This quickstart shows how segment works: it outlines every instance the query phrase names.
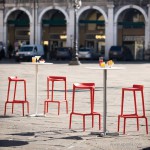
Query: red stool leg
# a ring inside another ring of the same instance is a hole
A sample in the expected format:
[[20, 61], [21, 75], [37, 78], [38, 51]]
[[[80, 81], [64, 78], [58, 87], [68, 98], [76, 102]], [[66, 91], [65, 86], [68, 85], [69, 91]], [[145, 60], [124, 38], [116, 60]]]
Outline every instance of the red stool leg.
[[90, 89], [91, 93], [91, 107], [92, 121], [92, 129], [94, 126], [94, 117], [93, 113], [94, 109], [94, 89], [92, 89], [94, 88]]
[[121, 110], [121, 117], [123, 115], [123, 111], [124, 101], [124, 89], [122, 89], [122, 97]]
[[[137, 109], [136, 96], [135, 91], [133, 91], [134, 97], [134, 103], [135, 111], [135, 115], [139, 115], [137, 113]], [[139, 120], [137, 116], [137, 131], [139, 131]]]
[[67, 94], [67, 89], [66, 78], [65, 81], [65, 94], [66, 106], [66, 112], [68, 115], [68, 107]]
[[118, 131], [119, 133], [120, 125], [120, 116], [118, 114]]
[[12, 115], [14, 111], [14, 103], [12, 103]]
[[66, 101], [66, 112], [68, 115], [68, 101]]
[[73, 92], [72, 105], [72, 112], [74, 112], [74, 105], [75, 93], [75, 86], [73, 86]]
[[92, 129], [94, 126], [94, 115], [92, 115]]
[[126, 121], [126, 118], [124, 118], [124, 125], [123, 134], [125, 134]]
[[5, 117], [6, 113], [7, 102], [5, 102], [4, 114]]
[[[15, 100], [16, 94], [17, 82], [16, 80], [15, 82], [14, 93], [13, 100]], [[14, 111], [14, 103], [12, 103], [12, 115]]]
[[24, 103], [22, 103], [22, 107], [23, 117], [24, 115]]
[[46, 102], [47, 106], [46, 104], [46, 111], [48, 114], [48, 102]]
[[83, 115], [83, 131], [85, 131], [85, 115]]
[[7, 98], [7, 102], [9, 100], [10, 88], [10, 81], [11, 83], [10, 79], [8, 85]]
[[[24, 95], [25, 101], [27, 101], [26, 90], [26, 80], [24, 80]], [[27, 111], [29, 114], [29, 109], [28, 102], [27, 103]], [[24, 105], [23, 104], [23, 106], [24, 106]], [[24, 110], [23, 109], [23, 111], [24, 111]], [[24, 115], [23, 114], [23, 116], [24, 116]]]
[[7, 95], [7, 99], [5, 103], [4, 115], [6, 115], [6, 111], [7, 103], [9, 100], [10, 88], [10, 83], [11, 81], [9, 79], [8, 86]]
[[52, 81], [52, 95], [51, 99], [53, 102], [54, 94], [53, 96], [54, 88], [54, 81]]
[[25, 102], [27, 100], [26, 91], [26, 81], [24, 81], [24, 94]]
[[14, 94], [13, 100], [15, 100], [16, 94], [17, 82], [18, 81], [15, 81]]
[[122, 95], [121, 108], [121, 115], [118, 115], [118, 133], [120, 129], [120, 118], [123, 114], [123, 110], [124, 102], [124, 89], [122, 89]]
[[[144, 98], [143, 89], [141, 92], [142, 100], [143, 112], [143, 116], [145, 116], [145, 109]], [[146, 130], [147, 135], [148, 133], [148, 121], [146, 117], [145, 118]]]
[[71, 129], [72, 119], [72, 113], [70, 113], [70, 120], [69, 125], [69, 129]]
[[60, 102], [58, 102], [58, 116], [60, 113]]
[[145, 116], [145, 109], [144, 98], [144, 94], [142, 89], [141, 92], [142, 102], [143, 112], [143, 116]]
[[46, 100], [44, 103], [44, 115], [46, 112]]
[[72, 118], [72, 114], [74, 111], [74, 105], [75, 93], [75, 86], [73, 85], [72, 100], [72, 112], [70, 114], [70, 118], [69, 129], [71, 129]]
[[49, 78], [47, 76], [47, 99], [49, 99]]
[[148, 121], [146, 117], [145, 117], [146, 128], [146, 132], [148, 135]]
[[101, 117], [99, 113], [99, 131], [101, 128]]
[[29, 115], [29, 102], [27, 100], [27, 111]]
[[64, 80], [65, 84], [65, 101], [67, 98], [67, 90], [66, 79]]

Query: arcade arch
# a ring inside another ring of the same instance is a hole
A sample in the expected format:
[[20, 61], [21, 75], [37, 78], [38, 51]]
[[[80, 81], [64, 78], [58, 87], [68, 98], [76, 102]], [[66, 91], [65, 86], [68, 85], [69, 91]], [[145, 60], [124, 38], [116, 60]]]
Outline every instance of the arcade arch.
[[94, 8], [89, 7], [88, 9], [84, 9], [84, 12], [82, 9], [82, 14], [80, 10], [79, 14], [80, 14], [78, 19], [79, 21], [79, 47], [88, 47], [92, 49], [96, 57], [101, 54], [104, 55], [105, 49], [105, 25], [107, 18], [104, 14], [106, 14], [102, 11], [101, 13], [101, 11]]
[[5, 38], [4, 38], [6, 45], [9, 56], [16, 50], [17, 50], [22, 43], [30, 43], [30, 25], [32, 18], [30, 14], [27, 10], [23, 8], [17, 9], [18, 8], [13, 8], [7, 13], [4, 19], [4, 28], [6, 35], [5, 33]]
[[120, 45], [125, 46], [125, 48], [131, 51], [134, 59], [137, 60], [143, 60], [144, 58], [145, 40], [146, 36], [147, 20], [147, 16], [144, 10], [142, 9], [138, 6], [125, 6], [119, 10], [116, 14], [115, 17], [116, 30], [116, 45]]
[[40, 22], [41, 32], [41, 40], [44, 45], [46, 52], [50, 58], [51, 59], [55, 58], [56, 56], [56, 51], [57, 47], [66, 47], [67, 34], [66, 27], [67, 22], [68, 18], [66, 20], [66, 14], [64, 14], [61, 10], [54, 8], [56, 9], [46, 9], [47, 11], [42, 12], [39, 18], [38, 22]]

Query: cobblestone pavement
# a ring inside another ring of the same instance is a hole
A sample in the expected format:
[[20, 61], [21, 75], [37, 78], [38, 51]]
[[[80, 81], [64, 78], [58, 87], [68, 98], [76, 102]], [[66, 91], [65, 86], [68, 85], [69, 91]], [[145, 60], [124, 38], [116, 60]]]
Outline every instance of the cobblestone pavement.
[[[136, 119], [127, 119], [126, 134], [123, 136], [123, 122], [121, 119], [121, 124], [119, 136], [111, 136], [99, 137], [90, 133], [95, 132], [99, 132], [98, 127], [98, 120], [95, 116], [95, 125], [93, 129], [91, 127], [91, 118], [86, 116], [86, 131], [83, 133], [82, 122], [82, 117], [78, 116], [73, 116], [72, 129], [69, 131], [69, 115], [71, 111], [72, 97], [72, 85], [76, 82], [93, 82], [96, 84], [95, 93], [95, 110], [101, 113], [103, 118], [103, 71], [97, 70], [90, 70], [84, 67], [91, 66], [98, 66], [97, 62], [82, 62], [82, 64], [78, 66], [69, 66], [67, 62], [56, 62], [52, 65], [39, 66], [38, 98], [39, 102], [38, 105], [38, 113], [43, 113], [44, 109], [44, 101], [46, 98], [46, 79], [48, 75], [59, 75], [67, 77], [67, 96], [69, 104], [69, 114], [66, 114], [65, 108], [65, 104], [61, 103], [60, 116], [57, 115], [57, 105], [53, 104], [49, 105], [49, 113], [44, 117], [30, 117], [28, 116], [22, 117], [22, 109], [21, 105], [15, 105], [14, 114], [11, 114], [11, 107], [8, 103], [7, 115], [3, 117], [4, 111], [4, 104], [7, 96], [8, 76], [17, 76], [21, 78], [25, 78], [27, 81], [27, 97], [30, 103], [30, 115], [35, 112], [34, 106], [35, 102], [35, 67], [32, 65], [28, 65], [18, 64], [13, 62], [1, 61], [0, 64], [0, 134], [0, 150], [13, 150], [11, 149], [33, 150], [86, 150], [145, 150], [150, 149], [150, 132], [147, 136], [146, 132], [145, 121], [144, 119], [140, 119], [140, 128], [138, 132], [136, 129]], [[108, 87], [107, 100], [107, 130], [110, 132], [117, 132], [117, 117], [120, 113], [121, 95], [121, 88], [131, 86], [134, 84], [142, 84], [145, 86], [144, 90], [146, 113], [149, 123], [149, 131], [150, 129], [150, 62], [116, 62], [115, 66], [126, 68], [123, 70], [114, 70], [108, 71], [107, 82]], [[77, 103], [76, 101], [77, 110], [84, 111], [89, 111], [89, 91], [78, 91], [76, 97]], [[129, 93], [124, 96], [126, 96], [125, 111], [128, 112], [133, 112], [133, 94]], [[63, 85], [60, 83], [56, 83], [55, 98], [60, 100], [63, 95]], [[21, 86], [18, 90], [17, 96], [21, 98], [23, 89]], [[138, 102], [139, 113], [142, 113], [141, 103]], [[139, 92], [137, 100], [141, 101]], [[103, 127], [103, 120], [102, 121], [102, 129]]]

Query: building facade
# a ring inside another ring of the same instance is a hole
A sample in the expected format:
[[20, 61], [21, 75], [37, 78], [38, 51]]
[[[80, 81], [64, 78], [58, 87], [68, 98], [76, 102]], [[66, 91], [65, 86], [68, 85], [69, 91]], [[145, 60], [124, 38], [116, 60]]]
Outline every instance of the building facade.
[[74, 0], [6, 0], [0, 0], [0, 41], [4, 42], [6, 46], [6, 54], [11, 46], [14, 50], [18, 43], [42, 44], [46, 46], [48, 53], [53, 53], [56, 47], [73, 47], [74, 38], [74, 29], [76, 25], [77, 31], [78, 46], [88, 47], [92, 48], [95, 54], [104, 54], [106, 59], [110, 58], [109, 57], [109, 50], [111, 46], [116, 45], [124, 46], [128, 47], [131, 51], [133, 55], [135, 60], [143, 59], [143, 55], [146, 50], [150, 49], [150, 0], [82, 0], [82, 5], [77, 12], [77, 22], [75, 26], [74, 21], [74, 10], [73, 6]]

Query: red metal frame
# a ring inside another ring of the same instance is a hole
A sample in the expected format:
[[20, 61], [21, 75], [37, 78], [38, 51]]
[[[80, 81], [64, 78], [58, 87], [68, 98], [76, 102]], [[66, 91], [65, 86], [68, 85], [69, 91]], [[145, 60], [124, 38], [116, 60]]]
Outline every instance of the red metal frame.
[[[24, 117], [24, 105], [26, 102], [27, 106], [27, 111], [29, 115], [29, 102], [27, 101], [26, 92], [26, 80], [22, 79], [20, 79], [16, 76], [17, 77], [8, 77], [8, 82], [9, 80], [8, 84], [7, 99], [5, 103], [5, 106], [4, 115], [6, 115], [6, 108], [8, 103], [11, 103], [12, 105], [12, 113], [13, 115], [14, 108], [14, 104], [22, 104], [22, 112]], [[16, 94], [17, 86], [17, 82], [23, 82], [24, 84], [24, 99], [22, 100], [16, 100]], [[13, 100], [11, 100], [9, 99], [10, 95], [10, 92], [11, 82], [15, 82], [14, 89]]]
[[[101, 117], [100, 113], [96, 112], [94, 112], [94, 98], [95, 84], [93, 83], [76, 83], [74, 84], [73, 85], [73, 91], [72, 106], [72, 113], [71, 111], [70, 116], [69, 129], [71, 129], [72, 117], [72, 115], [78, 115], [83, 116], [83, 131], [85, 131], [85, 116], [92, 116], [92, 129], [94, 126], [94, 116], [97, 115], [99, 116], [99, 131], [101, 128]], [[75, 103], [74, 104], [75, 98], [75, 93], [76, 89], [89, 89], [90, 91], [90, 103], [91, 109], [90, 113], [78, 113], [74, 111]]]
[[[60, 103], [65, 102], [66, 104], [66, 112], [68, 115], [68, 108], [67, 93], [67, 88], [66, 81], [66, 77], [60, 76], [48, 76], [47, 79], [47, 98], [44, 102], [44, 114], [47, 113], [48, 113], [48, 104], [51, 103], [58, 103], [58, 116], [60, 113]], [[58, 82], [56, 81], [64, 82], [65, 87], [64, 88], [64, 100], [54, 100], [54, 82]], [[50, 83], [48, 82], [52, 82], [51, 98], [50, 100]]]
[[[122, 88], [122, 96], [121, 109], [121, 113], [122, 114], [118, 115], [118, 131], [119, 133], [120, 123], [120, 118], [123, 118], [124, 119], [124, 123], [123, 134], [125, 134], [126, 120], [128, 118], [136, 118], [137, 120], [137, 132], [139, 129], [139, 118], [144, 118], [145, 120], [146, 128], [146, 132], [148, 135], [148, 121], [146, 116], [145, 115], [145, 110], [144, 99], [144, 95], [143, 91], [144, 87], [143, 85], [133, 85], [133, 87], [129, 88]], [[125, 91], [131, 92], [129, 91], [133, 92], [134, 100], [134, 109], [135, 113], [133, 114], [124, 114], [123, 109], [124, 111], [124, 97]], [[142, 115], [138, 115], [137, 106], [136, 96], [136, 92], [137, 92], [139, 91], [141, 92], [142, 106], [143, 113]]]

